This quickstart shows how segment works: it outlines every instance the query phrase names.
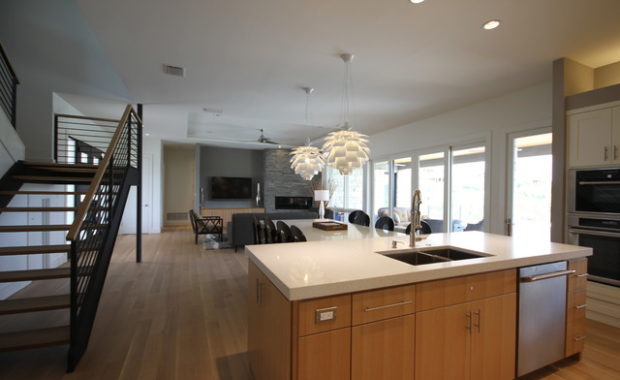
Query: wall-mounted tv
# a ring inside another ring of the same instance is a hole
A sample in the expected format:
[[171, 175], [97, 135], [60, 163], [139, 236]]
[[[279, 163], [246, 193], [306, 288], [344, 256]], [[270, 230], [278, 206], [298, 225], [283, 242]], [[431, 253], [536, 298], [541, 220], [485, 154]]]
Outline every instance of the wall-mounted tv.
[[252, 178], [219, 177], [211, 177], [211, 190], [210, 199], [248, 199], [252, 197]]

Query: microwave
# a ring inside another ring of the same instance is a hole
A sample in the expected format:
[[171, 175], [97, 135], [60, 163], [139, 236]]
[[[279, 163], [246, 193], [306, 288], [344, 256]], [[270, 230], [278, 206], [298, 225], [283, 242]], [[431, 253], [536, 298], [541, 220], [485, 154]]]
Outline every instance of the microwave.
[[606, 215], [612, 214], [616, 214], [620, 215], [620, 169], [608, 168], [603, 169], [569, 170], [568, 209], [569, 213], [586, 213]]

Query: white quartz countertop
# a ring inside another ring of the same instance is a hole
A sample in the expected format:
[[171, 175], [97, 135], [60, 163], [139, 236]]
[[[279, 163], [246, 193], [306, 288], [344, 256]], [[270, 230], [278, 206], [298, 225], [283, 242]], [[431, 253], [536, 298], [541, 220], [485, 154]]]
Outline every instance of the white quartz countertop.
[[[249, 258], [266, 275], [288, 300], [293, 301], [426, 281], [571, 259], [592, 255], [591, 248], [549, 242], [532, 239], [515, 239], [505, 236], [473, 231], [465, 232], [432, 234], [417, 243], [417, 248], [442, 247], [450, 246], [468, 251], [483, 253], [489, 256], [479, 258], [414, 266], [382, 255], [376, 252], [397, 252], [409, 249], [409, 235], [395, 233], [388, 236], [378, 236], [372, 231], [362, 237], [337, 239], [313, 235], [311, 241], [300, 243], [288, 243], [246, 246], [245, 251]], [[392, 240], [399, 241], [397, 249], [392, 248]]]

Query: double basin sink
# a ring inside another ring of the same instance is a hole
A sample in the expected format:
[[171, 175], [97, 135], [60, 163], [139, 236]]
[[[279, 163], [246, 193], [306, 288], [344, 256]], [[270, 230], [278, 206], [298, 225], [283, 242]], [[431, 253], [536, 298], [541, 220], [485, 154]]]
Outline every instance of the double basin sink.
[[412, 265], [420, 265], [454, 261], [479, 258], [491, 256], [492, 255], [481, 253], [474, 253], [450, 247], [444, 247], [440, 248], [413, 248], [405, 251], [401, 250], [396, 252], [392, 251], [377, 252], [387, 257]]

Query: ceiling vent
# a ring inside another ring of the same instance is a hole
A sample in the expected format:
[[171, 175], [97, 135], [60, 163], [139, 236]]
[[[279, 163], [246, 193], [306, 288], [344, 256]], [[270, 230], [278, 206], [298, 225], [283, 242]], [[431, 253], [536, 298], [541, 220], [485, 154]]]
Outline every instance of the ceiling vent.
[[163, 69], [164, 73], [175, 76], [184, 77], [185, 77], [185, 68], [183, 67], [169, 65], [163, 64]]

